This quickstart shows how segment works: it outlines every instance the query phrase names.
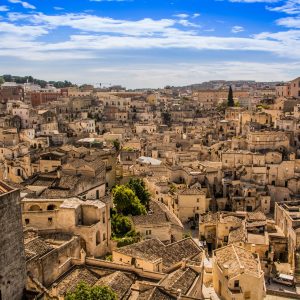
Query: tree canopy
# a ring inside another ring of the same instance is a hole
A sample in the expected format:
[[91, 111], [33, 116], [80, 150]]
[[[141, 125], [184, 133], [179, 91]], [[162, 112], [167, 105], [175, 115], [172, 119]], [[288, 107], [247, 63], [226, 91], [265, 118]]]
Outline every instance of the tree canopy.
[[115, 187], [112, 191], [113, 197], [113, 201], [117, 212], [126, 216], [129, 215], [139, 215], [146, 214], [146, 210], [145, 206], [144, 206], [136, 195], [134, 191], [127, 186], [123, 185], [120, 185]]
[[111, 219], [112, 232], [113, 236], [118, 238], [126, 236], [132, 229], [132, 224], [130, 219], [126, 216], [124, 216], [115, 212], [112, 212], [111, 215], [112, 221]]
[[138, 178], [137, 179], [131, 178], [128, 184], [128, 187], [133, 190], [136, 195], [142, 204], [148, 209], [149, 209], [149, 205], [150, 197], [151, 196], [149, 192], [146, 188], [145, 184], [143, 180]]
[[66, 297], [64, 298], [67, 300], [117, 300], [117, 295], [110, 287], [104, 286], [92, 286], [92, 287], [87, 284], [83, 282], [82, 282], [77, 285], [77, 286], [74, 292], [67, 293]]
[[5, 82], [15, 82], [19, 84], [22, 84], [27, 82], [32, 83], [33, 83], [40, 85], [43, 89], [48, 83], [51, 84], [57, 88], [61, 88], [73, 86], [73, 84], [69, 81], [66, 80], [62, 81], [47, 81], [39, 79], [34, 78], [31, 76], [13, 76], [9, 74], [6, 74], [2, 76], [2, 77]]
[[231, 85], [229, 88], [228, 97], [228, 103], [227, 103], [229, 107], [234, 107], [234, 104], [233, 93]]

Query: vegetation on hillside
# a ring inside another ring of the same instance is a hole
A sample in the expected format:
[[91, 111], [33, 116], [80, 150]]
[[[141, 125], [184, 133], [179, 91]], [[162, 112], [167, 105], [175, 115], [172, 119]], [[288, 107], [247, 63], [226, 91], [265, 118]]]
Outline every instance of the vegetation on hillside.
[[65, 80], [66, 81], [47, 81], [39, 79], [34, 78], [31, 76], [14, 76], [6, 74], [7, 75], [2, 75], [0, 78], [0, 85], [1, 83], [1, 77], [3, 82], [15, 82], [19, 84], [22, 84], [27, 82], [37, 84], [41, 86], [42, 88], [46, 87], [47, 84], [51, 84], [57, 88], [61, 88], [70, 87], [74, 85], [69, 81]]

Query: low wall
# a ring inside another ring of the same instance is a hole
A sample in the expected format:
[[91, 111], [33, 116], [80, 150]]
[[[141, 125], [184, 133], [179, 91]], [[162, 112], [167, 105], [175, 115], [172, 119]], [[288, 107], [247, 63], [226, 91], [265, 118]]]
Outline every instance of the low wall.
[[[113, 262], [96, 259], [90, 258], [86, 258], [85, 260], [85, 264], [91, 266], [106, 268], [117, 270], [120, 270], [129, 272], [133, 272], [140, 276], [145, 278], [154, 280], [158, 280], [162, 279], [165, 275], [166, 274], [161, 273], [145, 271], [141, 269], [129, 265], [119, 264]], [[81, 263], [83, 262], [78, 259], [72, 259], [72, 261], [74, 265], [78, 265], [83, 264]]]
[[281, 291], [267, 289], [267, 295], [272, 295], [277, 296], [284, 297], [288, 299], [300, 299], [300, 294], [293, 293]]

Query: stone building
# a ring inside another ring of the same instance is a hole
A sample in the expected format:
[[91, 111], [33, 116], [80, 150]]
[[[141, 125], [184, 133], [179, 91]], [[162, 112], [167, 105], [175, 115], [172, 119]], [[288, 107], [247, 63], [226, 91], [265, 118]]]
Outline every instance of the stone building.
[[36, 199], [24, 198], [22, 201], [22, 217], [24, 226], [36, 228], [43, 232], [44, 231], [60, 231], [66, 233], [71, 233], [80, 236], [84, 242], [87, 255], [99, 257], [105, 255], [110, 249], [111, 228], [109, 207], [110, 209], [110, 204], [97, 200], [89, 200], [83, 201], [74, 197], [75, 198], [57, 199]]
[[250, 252], [241, 247], [229, 245], [222, 248], [220, 248], [214, 251], [213, 264], [213, 285], [216, 292], [222, 299], [230, 300], [234, 299], [239, 300], [245, 299], [260, 300], [264, 298], [266, 291], [264, 277], [264, 273], [261, 269], [259, 258], [257, 255]]
[[197, 256], [204, 255], [203, 249], [198, 246], [191, 237], [166, 245], [157, 239], [150, 239], [134, 244], [115, 249], [112, 254], [113, 262], [127, 265], [131, 265], [144, 270], [145, 271], [165, 273], [172, 271], [180, 266], [183, 260], [193, 260]]
[[0, 241], [0, 299], [7, 300], [11, 299], [16, 300], [22, 299], [25, 286], [26, 275], [25, 264], [25, 255], [23, 241], [23, 231], [21, 219], [20, 192], [18, 189], [14, 189], [2, 182], [0, 182], [0, 224], [1, 228]]
[[165, 204], [157, 201], [150, 201], [150, 209], [147, 215], [133, 216], [132, 219], [133, 226], [136, 232], [139, 232], [143, 238], [147, 239], [152, 238], [157, 238], [164, 243], [168, 243], [176, 241], [181, 240], [183, 236], [183, 226], [179, 219], [171, 212], [168, 209]]

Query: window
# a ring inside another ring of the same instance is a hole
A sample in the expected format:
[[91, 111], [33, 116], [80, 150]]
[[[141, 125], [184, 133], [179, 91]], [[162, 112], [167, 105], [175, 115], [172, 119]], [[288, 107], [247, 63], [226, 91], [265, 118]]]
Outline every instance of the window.
[[234, 288], [239, 288], [239, 280], [235, 280], [234, 283]]
[[48, 220], [48, 224], [51, 225], [53, 220], [52, 217], [49, 217]]
[[100, 244], [101, 242], [101, 238], [99, 230], [96, 234], [96, 245]]
[[96, 199], [99, 199], [100, 197], [100, 195], [99, 190], [96, 190]]
[[105, 214], [105, 212], [102, 212], [102, 219], [103, 225], [106, 221]]
[[51, 204], [47, 206], [47, 210], [55, 210], [57, 208], [56, 205], [52, 204]]
[[224, 242], [226, 242], [227, 244], [228, 240], [228, 236], [224, 236]]
[[151, 230], [146, 230], [146, 235], [151, 235]]
[[30, 220], [29, 219], [25, 219], [25, 223], [27, 226], [30, 222]]

